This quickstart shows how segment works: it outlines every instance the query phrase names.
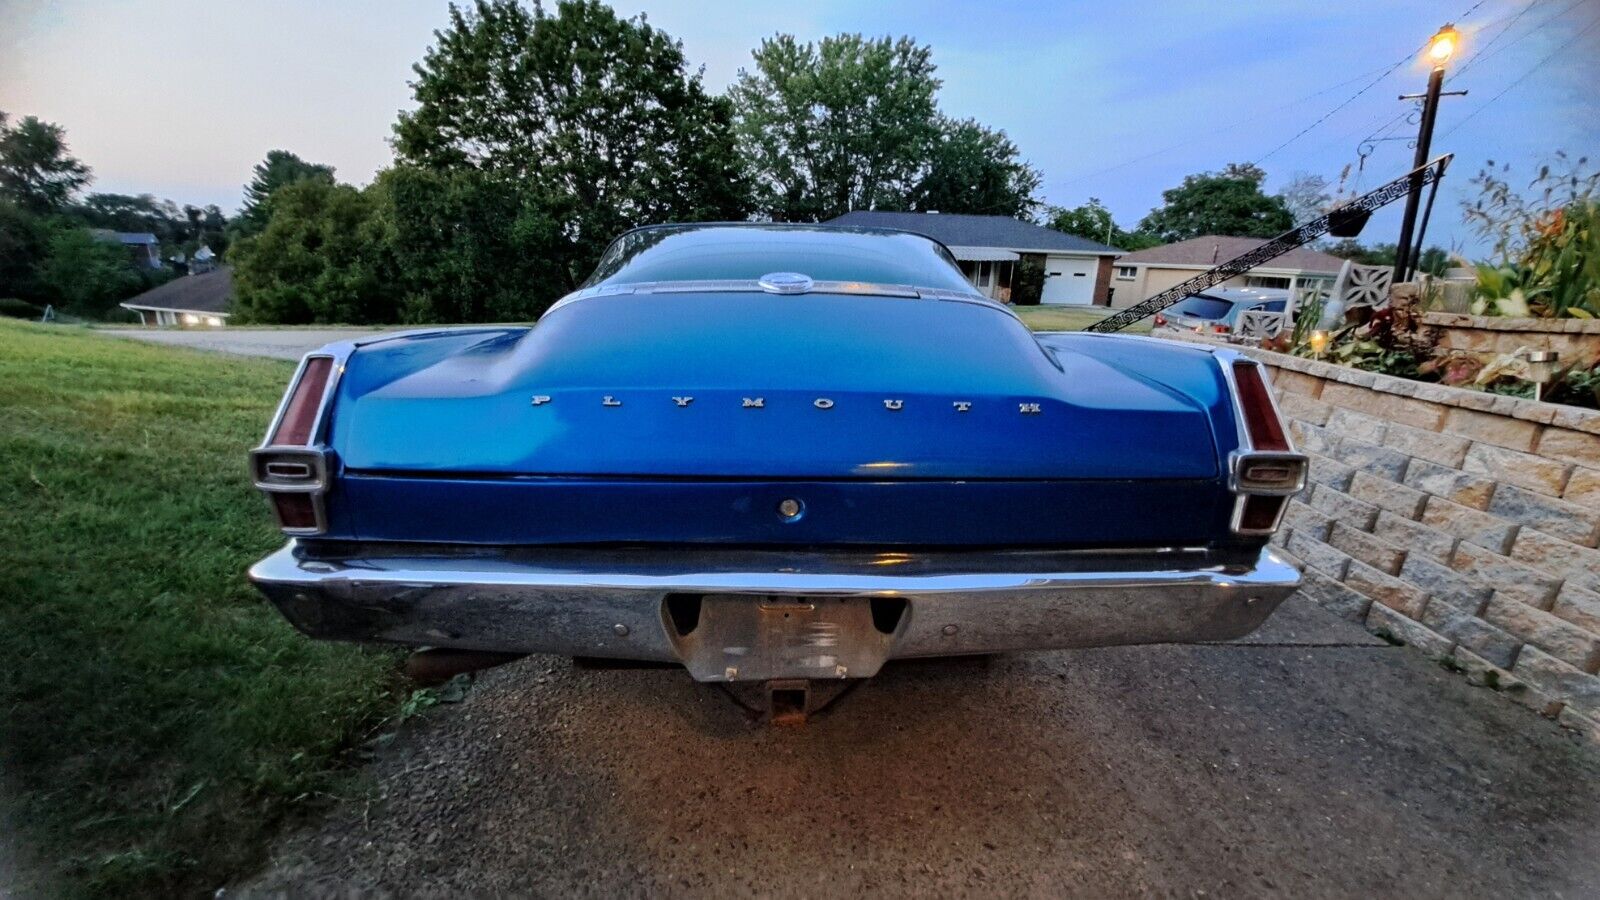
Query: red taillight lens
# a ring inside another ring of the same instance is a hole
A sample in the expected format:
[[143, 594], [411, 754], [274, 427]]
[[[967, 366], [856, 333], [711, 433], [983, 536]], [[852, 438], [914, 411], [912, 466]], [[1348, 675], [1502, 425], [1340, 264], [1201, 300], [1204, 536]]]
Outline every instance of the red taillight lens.
[[1255, 532], [1267, 532], [1274, 529], [1278, 521], [1279, 514], [1287, 500], [1286, 496], [1267, 496], [1253, 495], [1245, 498], [1237, 526], [1238, 531]]
[[274, 493], [268, 494], [281, 527], [287, 529], [316, 529], [318, 526], [314, 500], [311, 493]]
[[1266, 451], [1286, 451], [1290, 449], [1283, 427], [1274, 410], [1270, 395], [1257, 365], [1253, 363], [1236, 363], [1233, 370], [1247, 433], [1254, 449]]
[[330, 357], [313, 357], [308, 359], [301, 376], [292, 393], [283, 415], [269, 442], [275, 445], [306, 445], [310, 443], [316, 423], [316, 416], [332, 369], [333, 361]]
[[1164, 326], [1168, 323], [1164, 316], [1157, 314], [1154, 319], [1154, 324], [1158, 326]]
[[1215, 324], [1213, 327], [1213, 332], [1217, 334], [1226, 334], [1230, 332], [1230, 327], [1222, 324]]

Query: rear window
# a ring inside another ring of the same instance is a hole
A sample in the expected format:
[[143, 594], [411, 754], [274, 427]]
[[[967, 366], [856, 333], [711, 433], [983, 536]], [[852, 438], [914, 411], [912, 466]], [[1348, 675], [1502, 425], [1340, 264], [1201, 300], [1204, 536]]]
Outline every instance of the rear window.
[[603, 283], [626, 284], [707, 280], [754, 280], [773, 272], [799, 272], [819, 281], [851, 281], [975, 292], [947, 250], [933, 239], [909, 233], [861, 229], [774, 225], [686, 225], [642, 229], [623, 235], [606, 250], [584, 287]]
[[1220, 319], [1226, 316], [1231, 309], [1232, 305], [1229, 301], [1203, 296], [1192, 296], [1180, 301], [1172, 308], [1173, 312], [1199, 318], [1210, 319]]

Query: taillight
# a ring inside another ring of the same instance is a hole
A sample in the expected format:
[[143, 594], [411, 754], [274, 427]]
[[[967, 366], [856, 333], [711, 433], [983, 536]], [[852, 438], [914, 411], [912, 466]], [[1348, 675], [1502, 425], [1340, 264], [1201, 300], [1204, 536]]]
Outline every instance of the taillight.
[[316, 442], [330, 384], [335, 372], [335, 361], [330, 355], [309, 356], [302, 365], [283, 402], [265, 443], [250, 453], [252, 481], [265, 495], [282, 531], [296, 535], [314, 535], [326, 530], [324, 498], [329, 483], [327, 453]]
[[1233, 365], [1234, 378], [1238, 391], [1247, 432], [1252, 449], [1275, 451], [1288, 451], [1290, 447], [1258, 365], [1250, 362], [1238, 362]]
[[1241, 427], [1240, 445], [1230, 458], [1230, 487], [1237, 496], [1231, 528], [1235, 533], [1257, 535], [1271, 534], [1277, 529], [1289, 497], [1304, 488], [1308, 465], [1307, 457], [1293, 450], [1259, 365], [1246, 359], [1231, 363], [1234, 398]]
[[1213, 325], [1213, 333], [1220, 334], [1226, 334], [1230, 333], [1230, 328], [1226, 325], [1218, 323]]
[[1166, 319], [1162, 314], [1157, 314], [1154, 319], [1154, 324], [1157, 326], [1164, 326], [1168, 323]]
[[276, 445], [305, 445], [310, 443], [333, 364], [332, 358], [324, 356], [308, 358], [279, 419], [278, 423], [267, 443]]

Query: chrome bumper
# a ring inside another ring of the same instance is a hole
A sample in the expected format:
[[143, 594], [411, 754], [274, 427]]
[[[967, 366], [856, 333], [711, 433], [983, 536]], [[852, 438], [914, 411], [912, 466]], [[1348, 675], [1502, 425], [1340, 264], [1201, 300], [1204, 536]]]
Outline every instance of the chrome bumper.
[[465, 550], [436, 547], [314, 547], [293, 541], [250, 569], [250, 578], [296, 627], [312, 637], [468, 649], [680, 662], [701, 681], [873, 676], [886, 659], [1163, 642], [1221, 641], [1254, 631], [1299, 584], [1299, 572], [1266, 548], [1251, 562], [1224, 564], [1199, 551], [1144, 552], [1014, 551], [926, 553], [722, 550], [713, 548]]

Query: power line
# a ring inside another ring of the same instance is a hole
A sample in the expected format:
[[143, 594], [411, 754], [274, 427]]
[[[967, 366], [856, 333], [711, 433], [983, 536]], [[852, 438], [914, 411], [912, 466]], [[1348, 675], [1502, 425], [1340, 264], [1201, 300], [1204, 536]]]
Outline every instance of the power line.
[[1476, 53], [1450, 74], [1451, 79], [1457, 78], [1482, 60], [1490, 58], [1520, 42], [1531, 35], [1537, 33], [1587, 0], [1576, 0], [1519, 35], [1507, 43], [1495, 49], [1495, 44], [1506, 35], [1520, 18], [1538, 4], [1538, 0], [1532, 1], [1519, 12]]
[[1457, 122], [1440, 137], [1447, 137], [1482, 111], [1515, 88], [1568, 47], [1600, 24], [1599, 16], [1581, 30], [1575, 33], [1565, 41], [1523, 73], [1498, 93]]
[[[1233, 128], [1255, 120], [1280, 109], [1298, 104], [1346, 86], [1367, 77], [1379, 69], [1375, 68], [1346, 80], [1301, 97], [1258, 111], [1231, 123], [1210, 129], [1208, 133], [1213, 136], [1224, 133]], [[1047, 187], [1058, 188], [1113, 171], [1144, 161], [1185, 146], [1193, 146], [1195, 138], [1191, 137], [1184, 140], [1110, 166], [1063, 180], [1050, 182]]]
[[[1255, 164], [1259, 164], [1313, 130], [1388, 77], [1394, 71], [1428, 47], [1431, 38], [1415, 50], [1402, 57], [1384, 70], [1383, 74], [1362, 88], [1296, 134], [1255, 160]], [[1457, 17], [1457, 21], [1464, 20], [1484, 4], [1485, 0], [1479, 0]]]

